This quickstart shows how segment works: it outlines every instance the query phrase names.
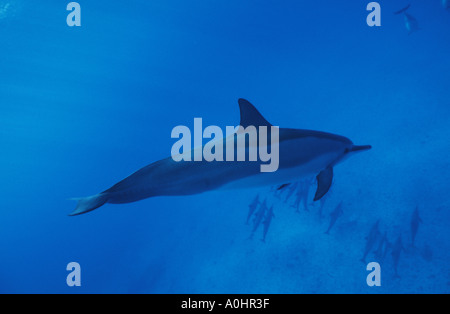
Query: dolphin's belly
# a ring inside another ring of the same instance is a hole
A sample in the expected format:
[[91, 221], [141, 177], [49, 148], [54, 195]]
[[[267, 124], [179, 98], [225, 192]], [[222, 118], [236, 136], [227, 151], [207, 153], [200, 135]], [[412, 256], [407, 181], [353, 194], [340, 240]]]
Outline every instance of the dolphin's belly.
[[336, 160], [336, 154], [325, 154], [306, 163], [294, 167], [286, 168], [281, 168], [274, 172], [270, 173], [260, 173], [228, 183], [222, 186], [221, 189], [229, 189], [252, 188], [256, 187], [280, 185], [293, 182], [298, 181], [302, 178], [314, 176], [331, 164], [332, 162]]

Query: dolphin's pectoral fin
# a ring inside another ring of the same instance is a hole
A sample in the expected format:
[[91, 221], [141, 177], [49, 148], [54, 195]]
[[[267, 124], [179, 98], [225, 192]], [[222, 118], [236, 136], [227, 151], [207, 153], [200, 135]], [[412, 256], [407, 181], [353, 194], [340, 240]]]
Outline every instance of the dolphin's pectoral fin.
[[284, 184], [278, 187], [277, 190], [278, 191], [283, 189], [290, 185], [290, 183], [286, 183], [288, 184]]
[[317, 181], [318, 185], [316, 193], [314, 199], [314, 201], [320, 200], [329, 190], [331, 186], [333, 178], [333, 168], [330, 166], [320, 172], [317, 176]]

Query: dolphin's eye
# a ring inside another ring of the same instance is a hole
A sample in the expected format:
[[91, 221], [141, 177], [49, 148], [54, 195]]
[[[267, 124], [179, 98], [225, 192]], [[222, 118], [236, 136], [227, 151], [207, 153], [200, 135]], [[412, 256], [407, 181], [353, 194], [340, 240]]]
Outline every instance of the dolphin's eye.
[[348, 148], [346, 148], [344, 152], [344, 154], [346, 154], [350, 152], [350, 149]]

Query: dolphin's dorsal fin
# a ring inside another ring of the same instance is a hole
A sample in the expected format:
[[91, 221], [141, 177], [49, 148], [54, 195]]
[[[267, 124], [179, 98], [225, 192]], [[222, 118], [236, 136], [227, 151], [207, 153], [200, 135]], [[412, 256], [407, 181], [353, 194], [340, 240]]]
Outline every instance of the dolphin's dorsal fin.
[[240, 98], [238, 101], [240, 108], [240, 116], [241, 118], [240, 122], [240, 126], [246, 128], [251, 125], [256, 127], [263, 126], [271, 127], [272, 126], [259, 112], [250, 102], [244, 99]]

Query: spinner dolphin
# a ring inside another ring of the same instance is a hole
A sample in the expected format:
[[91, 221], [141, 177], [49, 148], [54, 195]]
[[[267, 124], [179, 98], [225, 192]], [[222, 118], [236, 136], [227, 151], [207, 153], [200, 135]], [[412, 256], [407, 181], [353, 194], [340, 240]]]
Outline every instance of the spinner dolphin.
[[[261, 161], [176, 161], [171, 157], [157, 161], [139, 170], [101, 193], [88, 197], [73, 199], [78, 201], [77, 208], [69, 215], [74, 216], [89, 212], [102, 206], [107, 203], [114, 204], [130, 203], [152, 197], [161, 196], [191, 195], [218, 189], [226, 189], [262, 186], [285, 185], [305, 177], [316, 175], [317, 181], [317, 189], [314, 200], [319, 200], [327, 193], [332, 183], [333, 175], [333, 167], [354, 153], [368, 150], [372, 147], [368, 145], [361, 146], [355, 145], [346, 137], [319, 131], [283, 128], [277, 128], [280, 137], [277, 142], [279, 153], [279, 166], [277, 171], [271, 172], [260, 172]], [[251, 103], [244, 99], [238, 99], [241, 117], [240, 126], [273, 127], [258, 111]], [[245, 136], [245, 134], [234, 134], [234, 136]], [[268, 147], [274, 143], [267, 143]]]

